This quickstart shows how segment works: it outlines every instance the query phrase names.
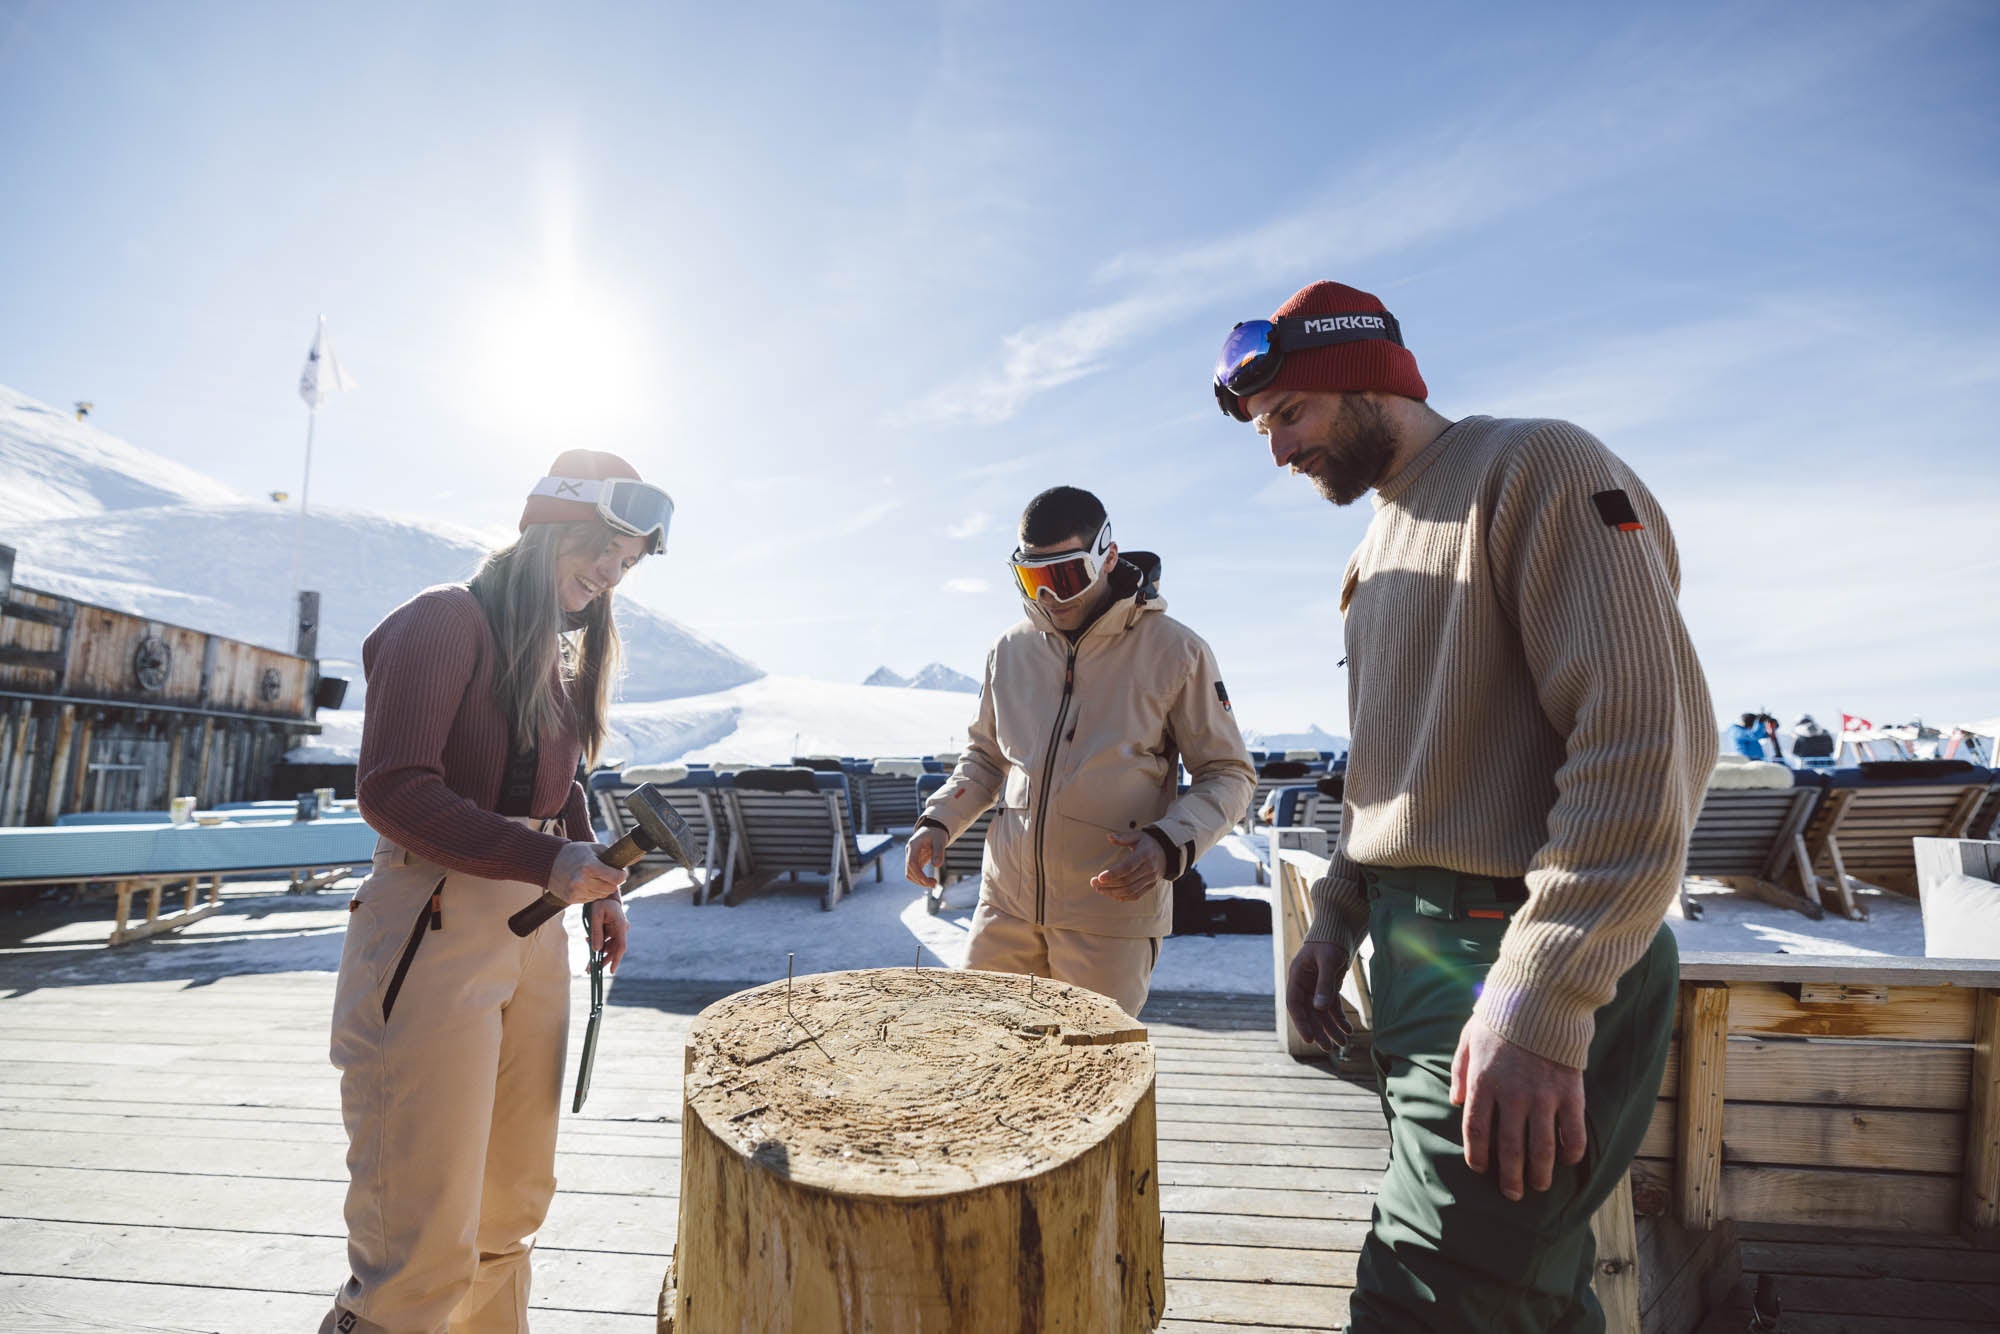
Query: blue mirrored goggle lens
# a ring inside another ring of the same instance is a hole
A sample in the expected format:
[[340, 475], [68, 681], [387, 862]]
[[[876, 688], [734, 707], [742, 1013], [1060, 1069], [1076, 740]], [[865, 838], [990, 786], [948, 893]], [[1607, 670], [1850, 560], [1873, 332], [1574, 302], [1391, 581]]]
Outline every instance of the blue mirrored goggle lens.
[[1265, 319], [1239, 323], [1226, 338], [1216, 366], [1215, 380], [1218, 385], [1238, 394], [1254, 392], [1259, 380], [1276, 368], [1267, 365], [1274, 352], [1272, 341], [1273, 324]]

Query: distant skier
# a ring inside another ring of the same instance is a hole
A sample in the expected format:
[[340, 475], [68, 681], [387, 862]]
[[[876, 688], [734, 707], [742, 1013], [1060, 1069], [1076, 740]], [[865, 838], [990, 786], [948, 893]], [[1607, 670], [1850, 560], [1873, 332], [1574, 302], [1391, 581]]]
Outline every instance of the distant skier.
[[[906, 850], [906, 876], [931, 888], [946, 847], [995, 803], [968, 947], [968, 967], [1057, 978], [1108, 995], [1135, 1017], [1146, 1001], [1161, 939], [1172, 931], [1171, 885], [1243, 816], [1256, 779], [1208, 644], [1167, 614], [1154, 582], [1158, 561], [1147, 552], [1121, 557], [1102, 503], [1088, 491], [1065, 486], [1042, 492], [1024, 510], [1011, 565], [1027, 616], [1001, 636], [988, 657], [978, 710], [956, 770], [930, 801]], [[1176, 790], [1183, 761], [1193, 783], [1184, 795]]]
[[358, 772], [359, 807], [381, 837], [371, 873], [351, 901], [331, 1021], [331, 1060], [340, 1070], [350, 1178], [345, 1207], [350, 1271], [320, 1334], [406, 1334], [411, 1331], [527, 1331], [531, 1246], [555, 1191], [554, 1159], [570, 996], [567, 936], [560, 917], [517, 939], [506, 919], [550, 890], [586, 909], [591, 940], [615, 970], [629, 933], [618, 891], [627, 874], [602, 862], [575, 769], [602, 746], [619, 645], [610, 593], [643, 555], [663, 549], [672, 502], [613, 454], [565, 451], [526, 500], [518, 541], [488, 556], [469, 584], [431, 587], [390, 613], [363, 644], [369, 690]]
[[1768, 758], [1763, 746], [1763, 741], [1767, 733], [1764, 721], [1759, 714], [1747, 712], [1741, 715], [1739, 722], [1730, 726], [1727, 730], [1728, 737], [1737, 754], [1750, 759], [1763, 760]]

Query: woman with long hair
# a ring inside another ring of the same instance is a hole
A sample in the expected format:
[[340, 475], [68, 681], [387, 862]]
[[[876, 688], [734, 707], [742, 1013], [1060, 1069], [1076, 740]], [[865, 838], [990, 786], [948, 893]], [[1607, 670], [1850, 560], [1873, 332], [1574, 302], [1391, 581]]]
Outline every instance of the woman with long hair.
[[555, 1190], [554, 1156], [568, 1024], [569, 954], [561, 916], [518, 938], [506, 921], [547, 891], [585, 908], [591, 942], [615, 971], [629, 932], [618, 891], [627, 873], [601, 861], [575, 769], [600, 753], [620, 650], [610, 593], [642, 556], [663, 549], [672, 502], [615, 455], [576, 450], [563, 453], [527, 499], [517, 542], [488, 556], [469, 584], [431, 587], [390, 614], [369, 636], [362, 651], [368, 691], [356, 790], [363, 815], [380, 835], [371, 873], [351, 902], [332, 1018], [332, 1063], [341, 1070], [350, 1180], [345, 1211], [351, 1274], [321, 1326], [322, 1334], [526, 1331], [532, 1242]]

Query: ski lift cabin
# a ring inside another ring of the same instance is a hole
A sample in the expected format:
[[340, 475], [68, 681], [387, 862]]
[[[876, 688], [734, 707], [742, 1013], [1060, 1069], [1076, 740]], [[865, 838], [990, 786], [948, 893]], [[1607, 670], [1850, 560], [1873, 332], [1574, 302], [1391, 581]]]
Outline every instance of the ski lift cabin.
[[321, 676], [315, 656], [319, 595], [301, 594], [297, 653], [287, 653], [17, 585], [13, 580], [14, 550], [0, 545], [0, 825], [46, 825], [68, 813], [95, 811], [166, 811], [172, 797], [192, 795], [203, 808], [273, 796], [274, 771], [288, 750], [321, 730], [314, 718], [318, 707], [337, 707], [346, 682]]

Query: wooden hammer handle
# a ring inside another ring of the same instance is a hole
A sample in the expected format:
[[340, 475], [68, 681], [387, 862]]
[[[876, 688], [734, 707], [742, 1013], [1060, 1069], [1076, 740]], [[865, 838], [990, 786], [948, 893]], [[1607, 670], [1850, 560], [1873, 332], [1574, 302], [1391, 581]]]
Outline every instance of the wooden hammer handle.
[[[552, 891], [545, 891], [539, 898], [510, 917], [507, 925], [517, 937], [526, 937], [551, 918], [559, 916], [569, 903]], [[600, 860], [615, 867], [626, 868], [640, 861], [649, 849], [641, 845], [634, 834], [627, 834], [600, 854]]]

